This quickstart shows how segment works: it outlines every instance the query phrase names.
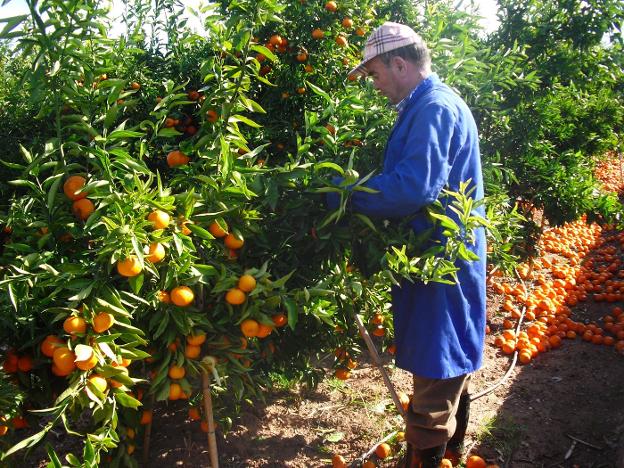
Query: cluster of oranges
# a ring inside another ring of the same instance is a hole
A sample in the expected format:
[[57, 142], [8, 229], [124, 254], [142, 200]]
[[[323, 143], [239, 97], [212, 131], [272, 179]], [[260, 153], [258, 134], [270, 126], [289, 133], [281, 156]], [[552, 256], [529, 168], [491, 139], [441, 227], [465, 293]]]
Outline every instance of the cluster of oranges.
[[86, 184], [86, 180], [83, 176], [77, 175], [72, 175], [66, 179], [63, 186], [63, 190], [66, 197], [72, 200], [72, 211], [75, 216], [82, 221], [86, 221], [95, 209], [93, 202], [87, 198], [88, 193], [82, 190]]
[[596, 177], [602, 184], [604, 189], [608, 192], [614, 192], [618, 194], [624, 192], [624, 175], [623, 173], [624, 169], [620, 160], [614, 157], [612, 157], [599, 162], [596, 166], [594, 173]]
[[[617, 254], [624, 243], [624, 233], [613, 232], [613, 226], [601, 226], [597, 224], [588, 224], [584, 218], [547, 230], [537, 244], [541, 254], [531, 265], [521, 265], [518, 269], [519, 276], [524, 280], [530, 280], [532, 285], [531, 291], [522, 283], [513, 285], [490, 278], [493, 291], [504, 295], [503, 308], [507, 315], [503, 322], [503, 332], [495, 338], [495, 344], [508, 354], [518, 351], [520, 362], [527, 363], [540, 353], [561, 346], [563, 340], [580, 338], [598, 345], [612, 346], [619, 352], [624, 354], [624, 315], [620, 307], [613, 307], [610, 314], [603, 315], [601, 323], [577, 321], [571, 318], [572, 307], [592, 299], [597, 302], [613, 303], [624, 299], [624, 271], [620, 271], [622, 261]], [[525, 309], [525, 327], [519, 332], [514, 331], [516, 321], [521, 317], [521, 308]]]

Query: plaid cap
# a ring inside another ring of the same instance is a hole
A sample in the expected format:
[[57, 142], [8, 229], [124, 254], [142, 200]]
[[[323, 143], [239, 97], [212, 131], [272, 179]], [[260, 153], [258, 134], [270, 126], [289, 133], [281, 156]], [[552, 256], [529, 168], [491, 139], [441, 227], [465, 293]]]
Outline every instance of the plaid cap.
[[386, 22], [373, 31], [366, 41], [362, 62], [349, 72], [349, 75], [367, 75], [365, 67], [367, 62], [378, 56], [390, 51], [396, 49], [423, 41], [420, 37], [411, 27], [402, 24], [391, 22]]

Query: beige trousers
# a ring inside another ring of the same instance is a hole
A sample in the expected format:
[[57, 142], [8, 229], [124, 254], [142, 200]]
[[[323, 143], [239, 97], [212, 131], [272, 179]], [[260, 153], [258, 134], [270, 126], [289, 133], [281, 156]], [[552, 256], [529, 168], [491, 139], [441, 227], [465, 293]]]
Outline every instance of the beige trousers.
[[406, 426], [406, 441], [418, 449], [425, 449], [439, 446], [446, 443], [454, 434], [456, 427], [456, 414], [459, 400], [461, 395], [469, 392], [470, 374], [460, 376], [448, 379], [433, 379], [414, 376], [413, 381], [413, 396], [407, 413]]

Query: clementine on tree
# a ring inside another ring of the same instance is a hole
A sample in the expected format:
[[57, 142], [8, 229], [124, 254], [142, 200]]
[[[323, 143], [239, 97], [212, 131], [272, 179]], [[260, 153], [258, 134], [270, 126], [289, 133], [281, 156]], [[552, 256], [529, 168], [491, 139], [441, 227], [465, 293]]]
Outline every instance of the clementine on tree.
[[169, 214], [163, 211], [159, 210], [154, 210], [148, 215], [148, 219], [153, 225], [154, 229], [163, 229], [167, 228], [170, 222], [171, 218]]
[[246, 296], [244, 292], [237, 288], [233, 288], [228, 290], [225, 296], [226, 302], [232, 305], [239, 305], [244, 303], [246, 299]]
[[63, 324], [63, 328], [66, 333], [73, 335], [77, 333], [85, 333], [87, 324], [85, 320], [81, 317], [75, 316], [70, 316], [65, 319]]
[[74, 201], [85, 198], [87, 195], [87, 192], [75, 193], [80, 191], [86, 184], [86, 180], [83, 176], [73, 175], [68, 178], [65, 182], [63, 186], [64, 193], [69, 199]]
[[114, 316], [112, 314], [105, 312], [101, 312], [95, 316], [93, 320], [93, 330], [97, 333], [102, 333], [112, 327], [115, 322]]
[[180, 307], [185, 307], [189, 305], [193, 302], [194, 298], [194, 294], [191, 288], [187, 286], [178, 286], [170, 292], [170, 297], [172, 302], [176, 305]]
[[257, 336], [259, 329], [259, 324], [256, 320], [252, 319], [246, 319], [241, 322], [240, 327], [241, 331], [245, 337], [253, 337]]
[[182, 379], [185, 375], [186, 372], [184, 367], [175, 365], [171, 365], [169, 369], [168, 374], [169, 378], [177, 380], [178, 379]]
[[224, 241], [225, 246], [231, 249], [236, 250], [241, 248], [244, 244], [244, 240], [238, 237], [232, 233], [228, 233], [225, 238]]
[[66, 344], [58, 336], [52, 335], [48, 335], [41, 343], [40, 347], [42, 354], [48, 357], [52, 357], [55, 349]]
[[145, 258], [152, 263], [157, 263], [161, 261], [165, 257], [166, 253], [164, 246], [160, 242], [155, 242], [150, 244], [148, 249], [148, 253]]
[[117, 270], [120, 275], [127, 277], [133, 277], [139, 275], [143, 269], [139, 260], [136, 256], [132, 255], [123, 260], [119, 260], [117, 263]]
[[252, 275], [246, 274], [247, 275], [242, 275], [239, 279], [238, 284], [238, 288], [242, 291], [247, 293], [253, 291], [256, 287], [256, 280]]
[[90, 200], [86, 198], [82, 198], [77, 200], [73, 202], [72, 207], [72, 213], [79, 219], [84, 221], [88, 219], [91, 214], [95, 211], [95, 206]]
[[190, 162], [190, 158], [182, 152], [178, 150], [174, 150], [167, 154], [167, 162], [168, 166], [172, 168], [186, 165]]
[[75, 362], [75, 354], [66, 347], [59, 347], [54, 350], [53, 357], [53, 362], [57, 369], [59, 373], [58, 375], [64, 376], [69, 375], [76, 367]]
[[214, 236], [214, 237], [219, 238], [227, 236], [228, 232], [227, 231], [227, 224], [225, 229], [222, 228], [218, 222], [214, 221], [209, 225], [208, 231]]

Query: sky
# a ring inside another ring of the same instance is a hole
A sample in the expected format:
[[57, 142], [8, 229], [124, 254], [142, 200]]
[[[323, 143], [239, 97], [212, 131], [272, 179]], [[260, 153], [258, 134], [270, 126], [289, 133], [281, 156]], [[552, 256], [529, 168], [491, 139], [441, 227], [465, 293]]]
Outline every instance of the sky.
[[[497, 7], [496, 0], [473, 0], [479, 10], [480, 16], [483, 16], [481, 23], [487, 33], [495, 30], [498, 24], [496, 16]], [[24, 0], [11, 0], [7, 5], [0, 7], [0, 18], [4, 18], [28, 13], [28, 9]], [[113, 16], [120, 16], [121, 12], [122, 0], [111, 0], [114, 6], [113, 11]], [[197, 5], [199, 0], [186, 1], [186, 5]], [[193, 25], [192, 18], [188, 24], [195, 29], [200, 25]], [[461, 4], [470, 2], [458, 1], [461, 9]], [[111, 35], [115, 35], [114, 29]]]

